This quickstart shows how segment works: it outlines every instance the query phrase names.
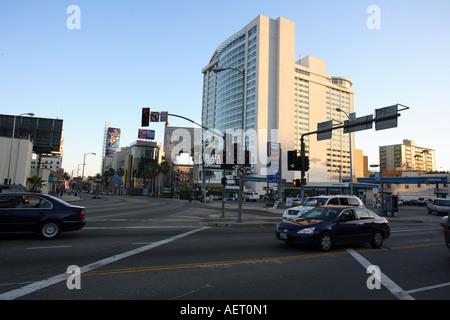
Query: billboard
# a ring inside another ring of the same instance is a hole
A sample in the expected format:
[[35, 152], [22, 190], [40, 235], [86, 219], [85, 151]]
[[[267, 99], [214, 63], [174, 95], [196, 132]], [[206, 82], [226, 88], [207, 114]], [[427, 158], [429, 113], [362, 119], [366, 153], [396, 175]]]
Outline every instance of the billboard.
[[116, 153], [119, 151], [120, 141], [121, 129], [108, 127], [107, 132], [106, 149], [105, 156], [108, 156]]
[[14, 138], [29, 138], [33, 143], [33, 152], [37, 154], [45, 153], [58, 152], [60, 151], [63, 128], [63, 120], [59, 119], [54, 119], [31, 117], [21, 117], [17, 116], [0, 114], [0, 136], [5, 137], [12, 137], [13, 132], [14, 130]]
[[155, 130], [139, 129], [138, 134], [138, 139], [154, 140], [155, 138]]

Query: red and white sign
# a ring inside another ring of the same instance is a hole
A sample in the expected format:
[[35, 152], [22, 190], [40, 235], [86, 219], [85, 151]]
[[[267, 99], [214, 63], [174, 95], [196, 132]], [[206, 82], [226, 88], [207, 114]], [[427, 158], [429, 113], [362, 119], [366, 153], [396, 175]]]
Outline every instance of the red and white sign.
[[151, 122], [159, 122], [159, 112], [151, 112], [150, 119]]
[[237, 168], [237, 175], [242, 178], [246, 176], [247, 174], [247, 168], [243, 166], [241, 166]]

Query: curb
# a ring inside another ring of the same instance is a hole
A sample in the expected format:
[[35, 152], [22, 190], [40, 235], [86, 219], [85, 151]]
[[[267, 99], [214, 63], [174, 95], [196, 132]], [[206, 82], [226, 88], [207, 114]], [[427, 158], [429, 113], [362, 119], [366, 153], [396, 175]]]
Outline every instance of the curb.
[[275, 227], [282, 221], [278, 218], [267, 218], [264, 220], [251, 219], [242, 218], [242, 222], [237, 222], [237, 217], [233, 218], [220, 218], [219, 215], [210, 215], [207, 219], [202, 220], [208, 223], [206, 224], [211, 227], [232, 227], [236, 228], [257, 227]]

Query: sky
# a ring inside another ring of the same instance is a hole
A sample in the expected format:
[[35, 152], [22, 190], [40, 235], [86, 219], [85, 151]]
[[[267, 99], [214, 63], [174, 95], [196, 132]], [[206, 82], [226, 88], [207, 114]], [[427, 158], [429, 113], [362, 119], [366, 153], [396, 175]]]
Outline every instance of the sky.
[[[127, 146], [136, 141], [143, 107], [150, 107], [152, 111], [166, 111], [184, 116], [200, 122], [202, 97], [202, 68], [207, 65], [218, 46], [260, 14], [276, 20], [280, 16], [296, 22], [296, 58], [310, 55], [326, 60], [327, 74], [352, 79], [355, 92], [355, 111], [358, 117], [373, 114], [374, 110], [399, 103], [410, 108], [401, 112], [397, 128], [380, 131], [368, 130], [355, 133], [355, 148], [362, 149], [371, 164], [379, 164], [379, 146], [403, 143], [403, 139], [415, 140], [417, 146], [436, 150], [436, 170], [450, 170], [449, 116], [450, 102], [448, 95], [450, 84], [450, 1], [446, 0], [323, 0], [319, 1], [263, 0], [193, 1], [83, 0], [0, 0], [0, 114], [18, 114], [32, 112], [38, 117], [64, 119], [64, 148], [63, 167], [69, 174], [82, 166], [84, 153], [97, 153], [86, 157], [85, 175], [94, 175], [100, 171], [106, 121], [122, 131], [120, 146]], [[153, 123], [150, 128], [156, 131], [155, 141], [163, 143], [164, 123]], [[169, 117], [171, 126], [193, 126], [185, 120]], [[75, 4], [80, 13], [67, 9]]]

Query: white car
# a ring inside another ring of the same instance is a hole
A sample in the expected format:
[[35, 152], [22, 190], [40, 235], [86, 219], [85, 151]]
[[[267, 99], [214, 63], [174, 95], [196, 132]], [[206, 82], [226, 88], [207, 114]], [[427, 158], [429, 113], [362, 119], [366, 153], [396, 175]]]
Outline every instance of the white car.
[[259, 199], [260, 198], [258, 193], [256, 192], [245, 192], [243, 195], [244, 201], [255, 201]]
[[356, 206], [365, 208], [365, 206], [361, 200], [358, 197], [349, 195], [325, 195], [321, 196], [315, 196], [307, 199], [303, 202], [301, 206], [294, 207], [286, 209], [283, 214], [283, 221], [295, 219], [300, 217], [307, 212], [312, 209], [319, 206], [326, 205], [339, 205]]

